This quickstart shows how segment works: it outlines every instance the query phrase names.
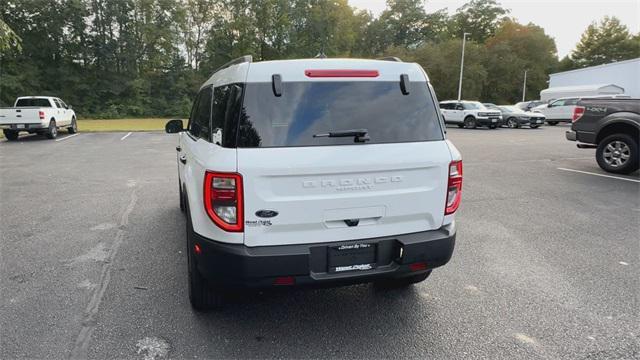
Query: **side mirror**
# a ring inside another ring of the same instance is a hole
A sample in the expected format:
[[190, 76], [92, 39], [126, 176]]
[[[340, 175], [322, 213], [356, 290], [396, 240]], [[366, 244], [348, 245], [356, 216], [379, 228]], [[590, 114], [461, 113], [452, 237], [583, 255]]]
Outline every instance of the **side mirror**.
[[169, 121], [168, 121], [165, 126], [165, 131], [170, 134], [174, 133], [178, 133], [184, 131], [183, 125], [183, 121], [180, 119], [174, 119]]
[[70, 105], [68, 105], [67, 104], [66, 109], [71, 110], [74, 108]]

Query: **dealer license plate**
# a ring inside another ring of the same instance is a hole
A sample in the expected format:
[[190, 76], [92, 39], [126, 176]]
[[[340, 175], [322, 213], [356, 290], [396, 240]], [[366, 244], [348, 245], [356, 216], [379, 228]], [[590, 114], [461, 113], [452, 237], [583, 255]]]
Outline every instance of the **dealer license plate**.
[[330, 273], [344, 272], [349, 271], [362, 271], [374, 269], [376, 266], [376, 244], [361, 243], [359, 244], [354, 244], [337, 246], [328, 248], [328, 269]]

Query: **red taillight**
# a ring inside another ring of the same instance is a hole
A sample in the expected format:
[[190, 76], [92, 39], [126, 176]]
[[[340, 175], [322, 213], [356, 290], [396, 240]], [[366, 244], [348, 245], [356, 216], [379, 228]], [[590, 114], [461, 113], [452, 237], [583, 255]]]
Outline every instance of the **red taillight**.
[[449, 174], [447, 192], [446, 206], [445, 211], [445, 215], [449, 215], [454, 213], [458, 208], [460, 204], [461, 200], [462, 181], [463, 177], [462, 164], [462, 160], [458, 161], [452, 161], [449, 166]]
[[294, 285], [295, 283], [295, 278], [291, 276], [287, 276], [283, 277], [279, 277], [277, 278], [273, 281], [273, 285], [280, 286]]
[[585, 107], [581, 106], [576, 106], [574, 109], [573, 115], [572, 118], [572, 122], [576, 122], [578, 120], [583, 116], [585, 111]]
[[39, 118], [40, 120], [44, 120], [45, 116], [44, 112], [43, 111], [39, 111]]
[[410, 272], [411, 271], [413, 272], [417, 271], [426, 270], [427, 268], [427, 264], [423, 262], [419, 262], [417, 263], [413, 263], [409, 265]]
[[199, 244], [194, 244], [194, 252], [196, 255], [200, 255], [202, 252], [202, 250]]
[[342, 70], [338, 69], [330, 70], [317, 70], [305, 70], [305, 75], [312, 78], [317, 77], [378, 77], [380, 73], [376, 70]]
[[215, 224], [222, 229], [229, 232], [243, 232], [243, 195], [242, 178], [240, 174], [234, 173], [228, 173], [206, 172], [204, 182], [204, 201], [205, 209], [208, 215]]

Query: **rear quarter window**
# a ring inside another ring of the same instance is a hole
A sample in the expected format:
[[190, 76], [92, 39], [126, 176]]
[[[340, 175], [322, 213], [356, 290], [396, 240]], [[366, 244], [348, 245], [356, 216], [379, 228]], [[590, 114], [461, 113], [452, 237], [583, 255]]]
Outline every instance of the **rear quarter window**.
[[271, 83], [246, 83], [243, 105], [240, 114], [237, 147], [281, 147], [337, 145], [358, 145], [352, 137], [331, 138], [327, 137], [316, 138], [312, 135], [344, 130], [366, 129], [371, 140], [366, 144], [432, 141], [444, 140], [436, 107], [425, 82], [412, 82], [409, 95], [403, 95], [398, 82], [357, 81], [359, 82], [339, 81], [333, 82], [282, 82], [282, 96], [276, 97], [273, 92]]

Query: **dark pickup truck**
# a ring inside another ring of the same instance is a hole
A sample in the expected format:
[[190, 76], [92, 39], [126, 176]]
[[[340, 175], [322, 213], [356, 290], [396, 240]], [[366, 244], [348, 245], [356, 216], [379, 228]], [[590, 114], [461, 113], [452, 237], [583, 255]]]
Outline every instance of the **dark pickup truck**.
[[566, 139], [578, 142], [578, 148], [596, 148], [596, 159], [599, 166], [606, 171], [615, 173], [628, 174], [639, 169], [640, 99], [583, 99], [578, 102], [573, 115], [571, 131], [566, 131]]

